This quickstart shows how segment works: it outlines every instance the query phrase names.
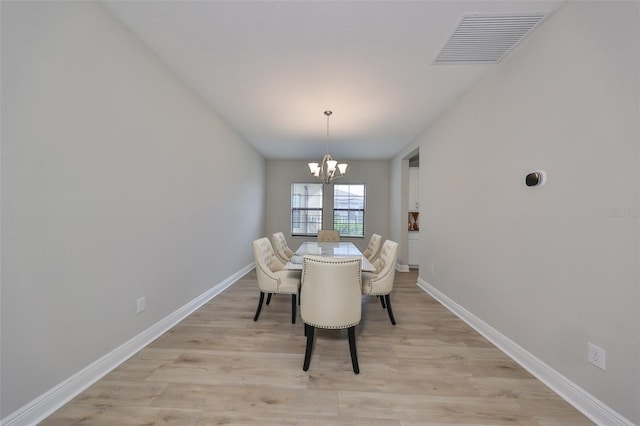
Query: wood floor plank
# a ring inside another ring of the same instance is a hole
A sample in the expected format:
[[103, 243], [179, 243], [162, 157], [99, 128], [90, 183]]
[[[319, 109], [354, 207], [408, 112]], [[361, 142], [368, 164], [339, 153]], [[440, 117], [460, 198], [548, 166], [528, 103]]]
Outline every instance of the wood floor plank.
[[527, 425], [548, 426], [592, 424], [589, 420], [417, 286], [417, 271], [397, 273], [391, 298], [397, 325], [393, 326], [377, 297], [362, 297], [362, 322], [355, 328], [360, 375], [353, 374], [346, 332], [341, 330], [318, 330], [309, 372], [302, 371], [306, 339], [299, 313], [296, 324], [291, 324], [291, 298], [282, 295], [274, 296], [269, 306], [264, 305], [258, 322], [252, 321], [259, 295], [254, 271], [249, 272], [237, 282], [42, 422], [43, 425], [121, 424], [238, 425], [385, 425], [393, 426], [440, 425]]
[[115, 380], [130, 381], [134, 383], [144, 380], [157, 369], [176, 360], [184, 351], [183, 349], [156, 349], [148, 347], [139, 352], [105, 376], [105, 380]]
[[338, 416], [337, 392], [307, 389], [292, 389], [275, 387], [215, 385], [171, 384], [153, 404], [158, 407], [173, 407], [182, 408], [193, 407], [203, 409], [217, 413], [230, 413], [262, 417], [266, 414], [283, 417], [302, 417], [306, 415], [329, 416]]
[[149, 382], [227, 385], [234, 385], [238, 384], [260, 386], [269, 386], [275, 383], [281, 388], [295, 388], [302, 389], [307, 388], [308, 376], [299, 367], [303, 361], [300, 354], [276, 354], [260, 352], [238, 352], [186, 351], [183, 355], [174, 362], [157, 369], [145, 380]]
[[518, 404], [509, 400], [500, 400], [488, 398], [449, 396], [433, 396], [426, 398], [422, 395], [415, 395], [404, 393], [379, 393], [339, 391], [339, 407], [341, 415], [352, 416], [365, 411], [371, 417], [382, 419], [404, 419], [416, 421], [426, 420], [463, 424], [485, 423], [497, 425], [510, 424], [534, 424], [534, 420], [520, 413]]
[[195, 426], [226, 425], [259, 426], [295, 426], [299, 424], [296, 418], [292, 417], [267, 415], [244, 415], [239, 413], [229, 412], [223, 412], [205, 411]]
[[153, 401], [161, 394], [168, 385], [167, 383], [153, 383], [138, 381], [134, 382], [130, 381], [116, 381], [105, 379], [100, 381], [77, 397], [75, 398], [74, 402], [84, 405], [105, 406], [113, 405], [124, 406], [143, 407], [150, 406]]
[[174, 409], [154, 407], [141, 407], [114, 405], [99, 405], [76, 403], [64, 407], [40, 424], [42, 425], [53, 426], [70, 426], [83, 425], [102, 426], [125, 425], [160, 425], [183, 426], [195, 425], [202, 414], [202, 410], [186, 409]]

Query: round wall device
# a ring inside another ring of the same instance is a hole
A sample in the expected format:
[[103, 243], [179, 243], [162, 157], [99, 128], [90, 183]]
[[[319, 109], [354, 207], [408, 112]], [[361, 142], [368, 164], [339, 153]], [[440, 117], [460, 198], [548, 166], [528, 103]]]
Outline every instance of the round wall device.
[[546, 181], [546, 174], [544, 171], [540, 170], [539, 171], [535, 171], [530, 173], [526, 176], [525, 181], [526, 185], [530, 187], [537, 186], [543, 186]]

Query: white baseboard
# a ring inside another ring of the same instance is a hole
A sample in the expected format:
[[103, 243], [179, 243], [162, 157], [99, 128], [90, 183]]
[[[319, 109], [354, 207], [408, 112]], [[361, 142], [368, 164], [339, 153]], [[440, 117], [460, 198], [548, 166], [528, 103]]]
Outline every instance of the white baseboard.
[[409, 265], [404, 265], [396, 263], [396, 270], [399, 272], [409, 272], [410, 270]]
[[35, 425], [43, 420], [87, 388], [163, 334], [234, 283], [256, 266], [252, 263], [216, 285], [207, 291], [120, 346], [32, 401], [0, 421], [1, 426], [16, 426]]
[[608, 426], [618, 425], [627, 426], [633, 426], [634, 424], [543, 362], [520, 346], [480, 319], [419, 277], [417, 285], [457, 316], [486, 338], [502, 351], [582, 413], [592, 421], [599, 425]]

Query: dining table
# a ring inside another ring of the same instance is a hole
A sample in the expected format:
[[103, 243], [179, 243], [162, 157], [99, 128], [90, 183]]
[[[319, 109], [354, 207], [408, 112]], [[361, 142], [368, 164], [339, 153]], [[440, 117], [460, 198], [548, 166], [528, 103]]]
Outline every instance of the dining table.
[[352, 242], [326, 242], [308, 241], [302, 243], [288, 262], [285, 264], [284, 269], [297, 270], [302, 270], [303, 266], [303, 259], [304, 255], [317, 255], [325, 257], [349, 257], [360, 256], [362, 260], [361, 265], [361, 271], [375, 272], [375, 267]]

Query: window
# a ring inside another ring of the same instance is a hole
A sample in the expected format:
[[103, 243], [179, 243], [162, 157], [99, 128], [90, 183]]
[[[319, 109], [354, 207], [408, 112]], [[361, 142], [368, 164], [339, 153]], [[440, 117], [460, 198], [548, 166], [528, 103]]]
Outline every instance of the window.
[[322, 228], [323, 184], [297, 183], [291, 184], [291, 234], [301, 236], [317, 235], [318, 230]]
[[339, 231], [341, 236], [356, 237], [364, 237], [365, 190], [365, 184], [341, 184], [343, 185], [334, 184], [334, 217], [333, 219], [334, 229]]

